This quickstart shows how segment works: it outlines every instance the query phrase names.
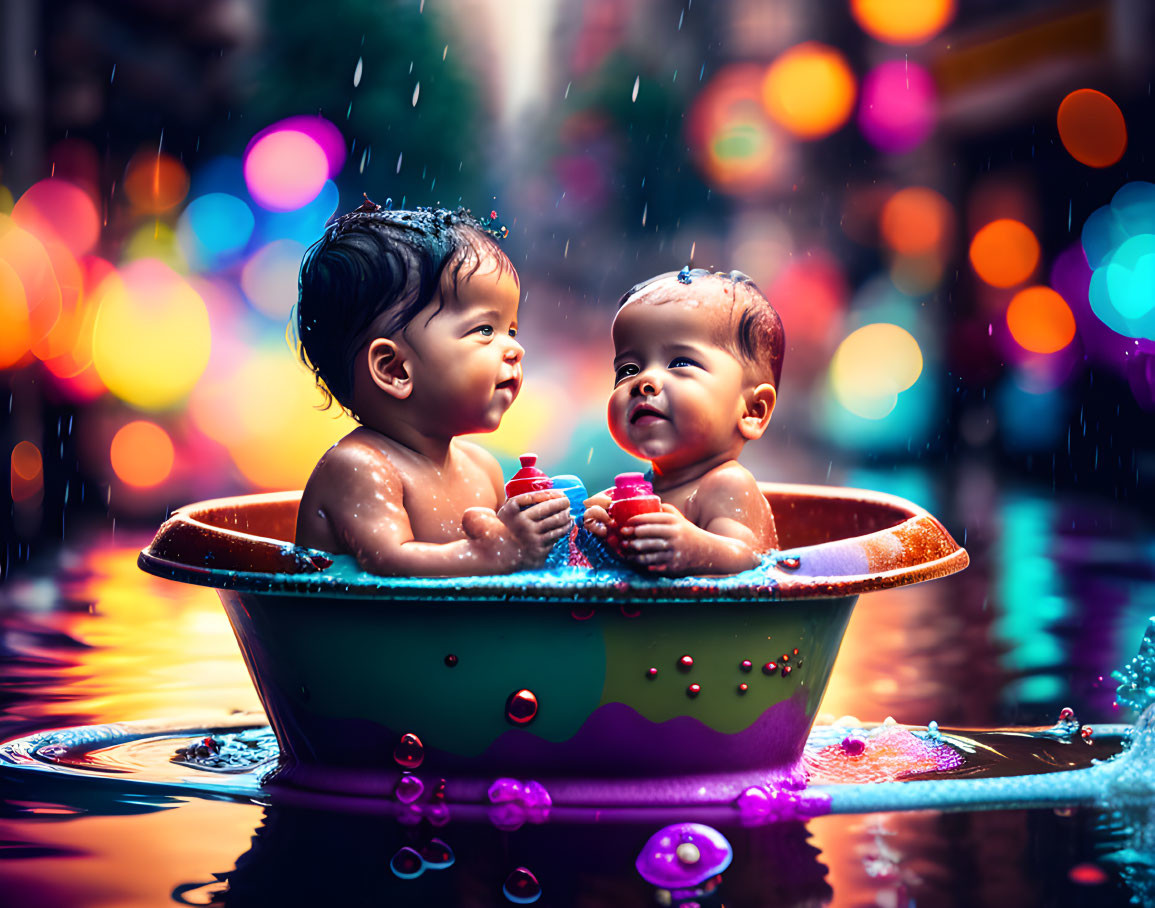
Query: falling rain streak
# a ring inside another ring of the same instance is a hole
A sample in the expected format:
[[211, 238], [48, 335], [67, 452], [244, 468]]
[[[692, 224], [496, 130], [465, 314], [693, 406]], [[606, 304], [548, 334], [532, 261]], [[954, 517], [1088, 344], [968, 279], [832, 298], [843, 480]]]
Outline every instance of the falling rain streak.
[[420, 82], [417, 82], [412, 95], [411, 106], [416, 107], [419, 98], [420, 92]]
[[362, 78], [363, 68], [363, 58], [359, 57], [354, 70], [353, 79], [353, 86], [358, 87]]
[[636, 102], [638, 95], [640, 87], [640, 75], [636, 77], [635, 82], [633, 86], [631, 98], [632, 102]]

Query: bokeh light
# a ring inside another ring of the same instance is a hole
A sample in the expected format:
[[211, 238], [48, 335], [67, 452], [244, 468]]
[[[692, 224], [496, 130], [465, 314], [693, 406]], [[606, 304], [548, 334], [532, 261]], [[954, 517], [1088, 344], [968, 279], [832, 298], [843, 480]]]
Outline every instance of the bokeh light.
[[1076, 328], [1074, 317], [1065, 300], [1052, 288], [1040, 285], [1026, 288], [1018, 292], [1007, 307], [1006, 320], [1009, 331], [1016, 342], [1026, 350], [1034, 353], [1051, 354], [1063, 349], [1074, 339]]
[[935, 118], [936, 94], [932, 78], [924, 68], [908, 61], [889, 61], [876, 66], [863, 80], [858, 115], [859, 128], [866, 139], [877, 148], [887, 153], [898, 154], [909, 151], [923, 142], [933, 129]]
[[851, 12], [861, 28], [877, 40], [892, 44], [913, 45], [924, 43], [944, 28], [952, 20], [955, 10], [955, 0], [851, 0]]
[[244, 175], [251, 196], [257, 204], [272, 211], [290, 211], [304, 206], [317, 197], [329, 176], [329, 160], [324, 150], [316, 140], [302, 132], [289, 129], [280, 129], [267, 133], [251, 144], [244, 158]]
[[187, 196], [189, 185], [189, 175], [183, 164], [169, 155], [152, 150], [143, 150], [135, 155], [128, 164], [124, 181], [124, 190], [135, 209], [143, 214], [158, 214], [174, 208]]
[[101, 225], [97, 210], [91, 198], [81, 189], [60, 179], [46, 179], [32, 185], [15, 204], [12, 210], [12, 220], [44, 241], [53, 238], [64, 244], [74, 255], [81, 255], [91, 250], [98, 239]]
[[941, 194], [927, 187], [915, 186], [902, 189], [892, 195], [884, 204], [880, 213], [880, 231], [885, 242], [894, 251], [902, 255], [915, 256], [942, 249], [951, 239], [953, 224], [953, 211], [951, 205]]
[[837, 49], [815, 42], [806, 42], [788, 50], [776, 59], [767, 70], [762, 89], [762, 97], [766, 110], [773, 119], [793, 134], [805, 139], [815, 139], [828, 135], [842, 126], [852, 113], [856, 94], [855, 78], [843, 55]]
[[172, 472], [175, 455], [174, 445], [169, 435], [162, 427], [151, 421], [136, 420], [126, 424], [117, 431], [112, 439], [109, 450], [109, 457], [112, 468], [117, 477], [126, 484], [139, 488], [150, 488], [164, 482]]
[[778, 311], [791, 344], [809, 344], [829, 351], [841, 326], [841, 316], [846, 304], [848, 293], [847, 280], [837, 259], [823, 250], [814, 250], [803, 256], [797, 256], [781, 270], [767, 291], [767, 297]]
[[971, 243], [969, 255], [973, 267], [981, 279], [995, 287], [1008, 288], [1024, 282], [1033, 274], [1039, 262], [1040, 246], [1032, 230], [1020, 221], [1004, 218], [988, 223], [976, 233]]
[[140, 225], [126, 240], [122, 249], [122, 261], [127, 262], [142, 259], [152, 259], [160, 261], [175, 271], [185, 273], [189, 268], [189, 261], [179, 241], [176, 231], [168, 224], [158, 221], [151, 221]]
[[182, 213], [178, 221], [177, 236], [180, 247], [191, 262], [201, 267], [212, 268], [243, 252], [252, 235], [255, 223], [254, 215], [248, 204], [236, 196], [221, 192], [212, 192], [194, 199]]
[[11, 496], [14, 502], [26, 502], [41, 494], [43, 487], [43, 460], [39, 448], [32, 442], [23, 439], [13, 447], [10, 457], [10, 486]]
[[241, 285], [245, 295], [253, 306], [266, 315], [283, 322], [288, 316], [297, 300], [298, 292], [298, 276], [305, 248], [303, 244], [291, 239], [283, 239], [273, 241], [255, 253], [245, 265], [241, 273]]
[[761, 67], [752, 65], [731, 65], [720, 71], [696, 97], [689, 116], [687, 130], [695, 160], [711, 185], [721, 191], [736, 195], [742, 195], [766, 189], [779, 179], [786, 164], [783, 139], [766, 117], [761, 100], [764, 73]]
[[1127, 132], [1124, 117], [1117, 104], [1108, 96], [1099, 91], [1084, 88], [1074, 91], [1067, 95], [1060, 104], [1057, 115], [1057, 124], [1060, 138], [1068, 153], [1079, 162], [1095, 168], [1109, 167], [1121, 159], [1127, 145]]
[[289, 212], [272, 212], [260, 210], [251, 242], [253, 246], [261, 246], [278, 239], [292, 239], [307, 246], [319, 238], [330, 218], [336, 211], [340, 201], [340, 193], [333, 180], [327, 180], [316, 198], [300, 208]]
[[1155, 340], [1155, 184], [1137, 181], [1125, 184], [1115, 195], [1110, 204], [1100, 207], [1086, 219], [1081, 235], [1082, 246], [1088, 265], [1094, 269], [1089, 282], [1088, 297], [1090, 306], [1096, 317], [1111, 330], [1131, 338]]
[[29, 344], [35, 344], [50, 332], [60, 316], [62, 304], [61, 290], [49, 255], [43, 243], [32, 234], [21, 228], [7, 215], [0, 215], [0, 260], [6, 263], [17, 276], [23, 289], [28, 320]]
[[4, 259], [0, 258], [0, 325], [4, 328], [0, 332], [0, 369], [6, 369], [18, 363], [28, 354], [32, 339], [28, 307], [23, 285], [18, 274]]
[[6, 214], [10, 214], [14, 206], [14, 198], [10, 189], [4, 185], [0, 185], [0, 213]]
[[874, 323], [859, 328], [844, 339], [836, 351], [830, 367], [830, 384], [836, 398], [848, 411], [868, 419], [882, 419], [894, 410], [900, 393], [912, 387], [922, 373], [923, 357], [919, 344], [909, 332], [897, 325], [886, 323]]
[[260, 489], [300, 489], [324, 451], [357, 425], [337, 408], [318, 410], [321, 399], [311, 376], [291, 354], [282, 341], [252, 347], [228, 368], [204, 376], [191, 395], [190, 407], [193, 420], [200, 430], [226, 447], [237, 468], [249, 483]]
[[67, 247], [54, 238], [44, 244], [44, 251], [48, 257], [59, 292], [61, 306], [57, 320], [45, 334], [32, 343], [31, 350], [34, 355], [43, 361], [51, 360], [66, 353], [74, 344], [78, 320], [82, 320], [83, 294], [83, 280], [81, 268]]
[[186, 396], [204, 370], [210, 350], [210, 325], [203, 300], [183, 279], [162, 262], [142, 258], [103, 280], [96, 292], [97, 314], [93, 332], [93, 360], [98, 374], [112, 393], [133, 406], [149, 410], [160, 410], [173, 406]]
[[331, 179], [337, 175], [343, 167], [346, 157], [346, 151], [344, 138], [339, 128], [329, 121], [319, 116], [309, 115], [299, 115], [284, 119], [267, 127], [254, 135], [248, 144], [250, 148], [272, 133], [280, 131], [293, 131], [303, 134], [311, 139], [322, 149], [327, 161], [327, 177]]

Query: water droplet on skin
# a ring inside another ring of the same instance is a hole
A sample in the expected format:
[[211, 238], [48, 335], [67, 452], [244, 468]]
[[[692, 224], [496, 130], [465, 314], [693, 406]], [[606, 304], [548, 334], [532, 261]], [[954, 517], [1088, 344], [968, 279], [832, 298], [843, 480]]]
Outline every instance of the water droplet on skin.
[[646, 673], [647, 677], [651, 679], [656, 678], [658, 674], [658, 669], [655, 667], [650, 667]]
[[740, 670], [746, 673], [750, 672], [752, 668], [752, 661], [747, 659], [742, 661], [739, 665]]
[[394, 875], [401, 879], [413, 879], [418, 877], [424, 872], [425, 864], [420, 854], [411, 847], [404, 846], [390, 859], [390, 868]]
[[444, 662], [447, 667], [455, 667], [458, 663], [458, 658], [455, 654], [449, 653], [444, 658]]
[[634, 84], [632, 90], [631, 98], [632, 102], [636, 102], [638, 95], [640, 87], [640, 76], [641, 75], [637, 76]]
[[402, 767], [410, 770], [418, 768], [421, 764], [424, 758], [423, 746], [418, 736], [412, 733], [405, 733], [394, 750], [394, 759]]
[[522, 689], [510, 695], [506, 704], [506, 716], [509, 721], [517, 725], [527, 725], [536, 717], [538, 710], [538, 701], [536, 695], [527, 689]]
[[678, 659], [678, 666], [679, 670], [686, 672], [690, 671], [694, 665], [694, 661], [691, 655], [685, 654]]
[[541, 897], [542, 891], [540, 884], [532, 872], [524, 867], [518, 867], [509, 874], [502, 887], [503, 894], [510, 901], [516, 904], [530, 904], [537, 901]]
[[396, 798], [403, 803], [409, 804], [417, 800], [424, 791], [424, 785], [419, 777], [409, 774], [405, 774], [399, 779], [394, 792]]
[[748, 684], [743, 682], [739, 684], [737, 689], [739, 694], [743, 694], [747, 693], [748, 689]]
[[691, 683], [687, 689], [687, 696], [691, 698], [697, 697], [701, 691], [701, 686], [697, 683]]
[[682, 268], [677, 275], [677, 279], [680, 284], [692, 284], [692, 279], [689, 266], [687, 265]]
[[765, 675], [773, 675], [777, 668], [777, 663], [771, 661], [763, 664], [762, 670]]

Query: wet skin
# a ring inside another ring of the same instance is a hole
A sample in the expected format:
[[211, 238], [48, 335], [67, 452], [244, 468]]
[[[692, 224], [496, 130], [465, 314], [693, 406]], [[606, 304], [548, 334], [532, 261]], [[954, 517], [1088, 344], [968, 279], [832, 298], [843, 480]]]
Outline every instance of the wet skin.
[[[626, 451], [652, 463], [654, 491], [663, 501], [662, 513], [635, 516], [621, 530], [624, 558], [642, 568], [671, 575], [735, 573], [758, 565], [761, 554], [777, 546], [773, 515], [753, 476], [736, 459], [747, 441], [762, 437], [777, 399], [766, 370], [738, 358], [732, 350], [735, 328], [745, 303], [734, 299], [734, 286], [721, 278], [705, 277], [683, 286], [672, 277], [649, 284], [621, 308], [613, 324], [615, 383], [608, 405], [609, 428], [616, 442]], [[603, 493], [587, 501], [586, 524], [599, 537], [607, 533], [609, 497]]]
[[352, 406], [362, 424], [322, 456], [306, 485], [298, 515], [297, 544], [353, 556], [362, 568], [377, 574], [443, 576], [500, 573], [542, 565], [553, 543], [569, 530], [568, 500], [558, 491], [529, 493], [506, 501], [500, 467], [493, 456], [456, 436], [495, 430], [521, 388], [523, 347], [517, 342], [518, 280], [489, 254], [473, 274], [454, 287], [447, 278], [437, 296], [399, 333], [387, 338], [374, 329], [357, 355]]

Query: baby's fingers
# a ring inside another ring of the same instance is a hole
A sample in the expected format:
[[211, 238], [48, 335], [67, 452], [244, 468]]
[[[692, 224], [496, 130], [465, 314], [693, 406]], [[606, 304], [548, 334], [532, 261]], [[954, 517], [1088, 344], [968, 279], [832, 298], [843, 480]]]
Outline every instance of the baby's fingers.
[[536, 504], [522, 510], [520, 516], [533, 521], [538, 521], [555, 517], [560, 517], [567, 521], [569, 520], [569, 514], [568, 499], [563, 498], [559, 500], [553, 499]]

